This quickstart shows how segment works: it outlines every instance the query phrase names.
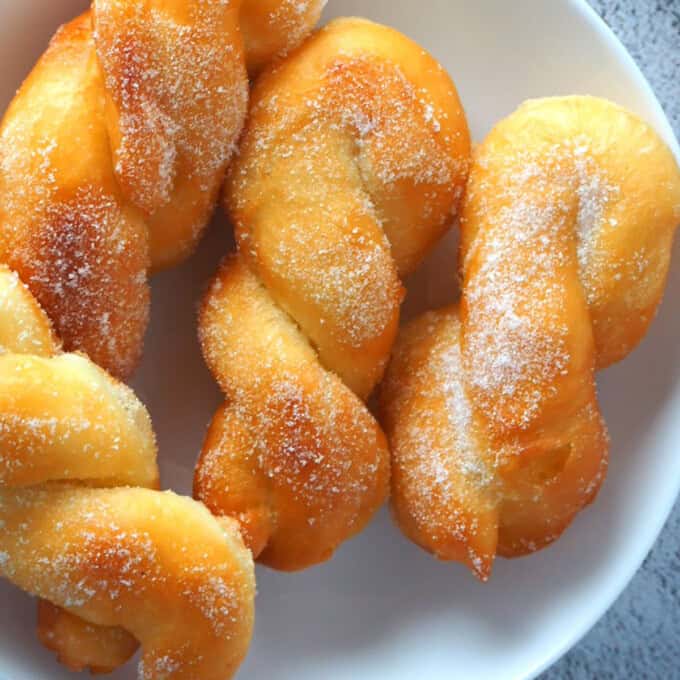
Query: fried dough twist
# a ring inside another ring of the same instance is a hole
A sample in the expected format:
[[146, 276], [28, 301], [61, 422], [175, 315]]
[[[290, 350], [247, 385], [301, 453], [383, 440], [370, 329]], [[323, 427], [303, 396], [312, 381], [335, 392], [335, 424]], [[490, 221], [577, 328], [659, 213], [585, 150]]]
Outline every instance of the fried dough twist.
[[495, 555], [518, 556], [537, 550], [557, 539], [577, 513], [594, 499], [607, 471], [608, 437], [596, 396], [595, 371], [624, 358], [643, 339], [663, 294], [674, 232], [680, 218], [680, 172], [673, 155], [656, 133], [636, 116], [607, 101], [590, 97], [565, 97], [529, 101], [495, 127], [476, 152], [461, 218], [462, 304], [418, 318], [402, 334], [382, 391], [382, 415], [393, 453], [393, 509], [398, 522], [411, 539], [441, 559], [465, 562], [480, 578], [488, 578]]
[[[47, 312], [66, 348], [85, 351], [91, 359], [118, 377], [128, 377], [139, 359], [149, 312], [148, 272], [176, 264], [192, 252], [211, 214], [246, 113], [248, 85], [241, 21], [259, 69], [268, 59], [298, 43], [319, 18], [322, 0], [306, 2], [242, 0], [94, 0], [90, 11], [59, 30], [11, 104], [0, 129], [0, 259], [18, 273]], [[268, 19], [259, 29], [252, 17]]]
[[329, 558], [340, 543], [360, 531], [384, 500], [388, 484], [388, 454], [385, 437], [364, 403], [383, 374], [397, 330], [403, 289], [400, 278], [413, 270], [452, 221], [468, 174], [470, 135], [454, 85], [442, 68], [428, 53], [396, 31], [361, 20], [348, 19], [333, 22], [256, 84], [242, 145], [227, 182], [226, 203], [235, 228], [239, 251], [224, 262], [205, 299], [198, 324], [206, 361], [228, 398], [210, 427], [195, 478], [195, 495], [217, 514], [238, 518], [247, 542], [262, 562], [284, 570], [300, 569]]
[[46, 315], [15, 273], [0, 265], [0, 476], [0, 574], [25, 590], [46, 599], [40, 606], [39, 636], [70, 668], [108, 672], [127, 661], [141, 641], [144, 650], [140, 678], [221, 679], [233, 673], [245, 655], [252, 631], [254, 587], [252, 557], [243, 544], [237, 527], [215, 519], [204, 506], [190, 499], [154, 490], [158, 483], [155, 440], [147, 412], [132, 392], [82, 355], [61, 353]]

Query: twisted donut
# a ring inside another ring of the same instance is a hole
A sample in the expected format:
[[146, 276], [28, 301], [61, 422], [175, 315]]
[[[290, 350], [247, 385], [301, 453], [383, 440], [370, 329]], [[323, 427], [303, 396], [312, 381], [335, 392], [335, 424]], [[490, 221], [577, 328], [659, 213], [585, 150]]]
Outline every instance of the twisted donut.
[[[193, 250], [212, 211], [246, 113], [248, 85], [240, 23], [242, 10], [257, 67], [273, 56], [298, 42], [318, 18], [322, 2], [293, 3], [289, 0], [267, 1], [241, 0], [94, 0], [90, 11], [59, 30], [8, 109], [0, 133], [0, 260], [19, 273], [50, 317], [67, 349], [80, 349], [115, 376], [128, 377], [139, 358], [148, 317], [147, 272], [177, 264]], [[274, 18], [259, 28], [255, 23], [263, 5]], [[290, 16], [293, 4], [301, 10]]]
[[489, 577], [494, 555], [515, 556], [538, 550], [558, 538], [576, 514], [594, 498], [607, 472], [608, 438], [596, 399], [595, 371], [625, 357], [643, 337], [662, 297], [675, 228], [680, 219], [680, 172], [670, 151], [648, 125], [614, 104], [590, 96], [531, 100], [495, 127], [476, 152], [461, 218], [462, 305], [430, 313], [410, 324], [401, 337], [381, 395], [383, 420], [393, 451], [393, 507], [398, 523], [411, 539], [440, 558], [464, 562], [482, 579]]
[[233, 516], [240, 521], [248, 545], [263, 563], [285, 570], [299, 569], [329, 558], [340, 543], [361, 530], [385, 498], [388, 482], [388, 452], [383, 433], [363, 403], [381, 377], [396, 334], [403, 291], [400, 278], [412, 271], [449, 224], [456, 210], [468, 172], [469, 140], [465, 117], [454, 86], [442, 67], [418, 46], [395, 31], [357, 18], [333, 22], [255, 85], [245, 134], [227, 186], [226, 200], [240, 250], [225, 260], [206, 296], [198, 323], [205, 359], [228, 398], [210, 426], [195, 477], [195, 495], [217, 514]]
[[144, 648], [140, 678], [224, 678], [235, 670], [245, 655], [252, 630], [254, 586], [252, 559], [235, 527], [218, 523], [203, 506], [192, 500], [152, 490], [158, 483], [155, 442], [148, 415], [131, 391], [81, 355], [60, 353], [46, 315], [15, 273], [0, 265], [0, 450], [0, 574], [25, 590], [51, 601], [41, 603], [39, 636], [70, 668], [109, 671], [128, 660], [140, 640]]

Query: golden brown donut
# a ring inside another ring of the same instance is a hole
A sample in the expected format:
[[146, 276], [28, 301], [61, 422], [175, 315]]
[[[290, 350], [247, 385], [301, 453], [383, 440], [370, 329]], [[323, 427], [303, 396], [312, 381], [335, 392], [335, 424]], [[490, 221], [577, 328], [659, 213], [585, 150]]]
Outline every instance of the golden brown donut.
[[61, 354], [46, 315], [14, 272], [0, 265], [0, 450], [0, 574], [25, 590], [44, 599], [40, 607], [39, 637], [71, 668], [107, 672], [127, 661], [141, 641], [144, 653], [138, 677], [216, 680], [231, 676], [245, 655], [252, 631], [254, 587], [252, 557], [243, 544], [237, 527], [215, 519], [204, 506], [190, 499], [153, 490], [158, 484], [155, 440], [147, 412], [131, 391], [80, 354]]
[[[0, 260], [17, 272], [49, 314], [67, 350], [84, 350], [94, 361], [118, 377], [129, 376], [139, 357], [148, 318], [148, 271], [168, 267], [184, 259], [193, 250], [211, 214], [246, 113], [248, 85], [240, 20], [241, 0], [94, 0], [90, 11], [59, 30], [8, 109], [0, 130]], [[247, 20], [247, 33], [259, 66], [309, 31], [318, 16], [312, 4], [292, 22], [288, 0], [265, 3], [271, 13], [287, 20], [259, 26]], [[248, 0], [242, 11], [250, 18], [255, 0]]]
[[396, 333], [403, 290], [400, 278], [412, 271], [453, 220], [468, 172], [469, 139], [465, 116], [453, 84], [440, 65], [420, 47], [394, 30], [358, 18], [334, 21], [256, 83], [244, 136], [227, 184], [226, 205], [235, 227], [239, 251], [225, 260], [205, 297], [199, 320], [200, 337], [207, 363], [228, 398], [209, 429], [195, 477], [195, 495], [217, 514], [239, 519], [247, 542], [262, 563], [284, 570], [300, 569], [329, 558], [339, 544], [361, 530], [385, 499], [388, 485], [388, 453], [384, 435], [364, 403], [383, 374]]
[[603, 99], [573, 96], [529, 101], [496, 126], [476, 151], [461, 218], [462, 304], [428, 314], [404, 328], [381, 393], [382, 418], [393, 452], [392, 508], [399, 525], [411, 539], [441, 559], [465, 562], [482, 580], [489, 577], [495, 554], [511, 557], [536, 551], [558, 538], [576, 514], [594, 499], [607, 471], [608, 439], [596, 397], [595, 371], [625, 357], [642, 340], [664, 291], [675, 228], [680, 220], [680, 171], [669, 149], [649, 126], [629, 112]]

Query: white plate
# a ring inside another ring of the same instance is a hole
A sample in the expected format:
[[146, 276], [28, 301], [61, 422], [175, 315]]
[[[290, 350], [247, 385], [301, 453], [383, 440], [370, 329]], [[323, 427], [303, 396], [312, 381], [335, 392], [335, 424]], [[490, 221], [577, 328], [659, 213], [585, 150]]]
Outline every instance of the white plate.
[[[532, 677], [561, 655], [596, 622], [630, 580], [655, 540], [677, 495], [680, 478], [680, 407], [679, 316], [673, 313], [674, 297], [680, 294], [680, 252], [676, 254], [666, 302], [648, 338], [630, 359], [600, 376], [601, 400], [613, 437], [610, 474], [595, 506], [582, 514], [555, 547], [514, 562], [499, 561], [490, 584], [481, 585], [461, 566], [438, 563], [402, 538], [384, 513], [362, 536], [344, 547], [330, 564], [293, 576], [260, 569], [256, 640], [239, 678], [290, 680], [392, 680], [511, 679]], [[391, 24], [421, 42], [443, 62], [456, 81], [476, 140], [526, 97], [576, 93], [602, 95], [631, 108], [654, 125], [679, 154], [671, 130], [652, 92], [623, 48], [589, 7], [576, 0], [495, 0], [330, 0], [328, 15], [359, 14]], [[186, 491], [204, 430], [220, 396], [202, 364], [194, 334], [194, 307], [204, 283], [229, 245], [222, 222], [192, 260], [180, 270], [159, 277], [154, 283], [153, 324], [135, 386], [152, 411], [161, 446], [161, 464], [166, 482]], [[76, 0], [0, 0], [0, 102], [6, 103], [57, 25], [87, 4]], [[0, 587], [0, 675], [7, 680], [63, 679], [70, 677], [34, 639], [34, 605], [28, 597], [3, 583]], [[454, 256], [451, 238], [430, 260], [426, 275], [418, 276], [409, 310], [454, 298]], [[133, 665], [115, 674], [116, 679], [135, 678]]]

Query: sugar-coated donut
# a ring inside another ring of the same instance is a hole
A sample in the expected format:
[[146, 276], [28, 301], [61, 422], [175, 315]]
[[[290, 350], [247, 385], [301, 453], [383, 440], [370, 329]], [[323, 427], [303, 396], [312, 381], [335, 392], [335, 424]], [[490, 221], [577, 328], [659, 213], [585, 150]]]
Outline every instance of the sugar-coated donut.
[[[319, 3], [269, 0], [255, 13], [256, 0], [196, 0], [94, 0], [90, 11], [60, 29], [10, 105], [0, 128], [0, 259], [18, 273], [47, 312], [67, 350], [84, 350], [94, 361], [118, 377], [128, 377], [139, 359], [148, 318], [149, 294], [146, 273], [177, 264], [193, 251], [211, 214], [246, 114], [248, 79], [241, 26], [243, 21], [258, 67], [296, 44], [311, 30], [320, 13]], [[253, 23], [266, 6], [268, 21], [259, 26]]]
[[537, 550], [557, 539], [578, 512], [596, 496], [607, 469], [608, 439], [597, 401], [594, 372], [624, 358], [642, 339], [656, 311], [664, 289], [675, 228], [680, 220], [680, 171], [669, 149], [651, 128], [634, 115], [603, 99], [576, 96], [529, 101], [496, 126], [476, 151], [461, 218], [462, 304], [427, 314], [404, 329], [381, 393], [382, 420], [391, 444], [393, 459], [392, 507], [398, 523], [409, 537], [441, 559], [463, 561], [481, 578], [488, 578], [495, 555], [516, 556]]
[[41, 641], [72, 669], [108, 672], [127, 661], [141, 642], [143, 649], [139, 678], [221, 680], [232, 675], [246, 654], [253, 627], [254, 576], [251, 553], [244, 546], [237, 525], [215, 519], [201, 503], [158, 490], [155, 440], [148, 413], [132, 392], [82, 355], [61, 353], [47, 317], [15, 274], [0, 265], [0, 511], [0, 575], [41, 599], [38, 631]]
[[442, 67], [420, 47], [394, 30], [358, 18], [333, 21], [256, 83], [244, 136], [227, 184], [226, 201], [240, 250], [225, 260], [205, 297], [198, 325], [206, 361], [228, 398], [211, 425], [195, 477], [195, 495], [217, 514], [232, 516], [241, 522], [247, 542], [261, 562], [280, 569], [300, 569], [329, 558], [340, 543], [360, 531], [385, 499], [388, 485], [388, 451], [383, 433], [364, 403], [383, 374], [397, 330], [403, 291], [400, 277], [412, 271], [453, 220], [468, 173], [470, 145], [466, 120], [454, 86]]

